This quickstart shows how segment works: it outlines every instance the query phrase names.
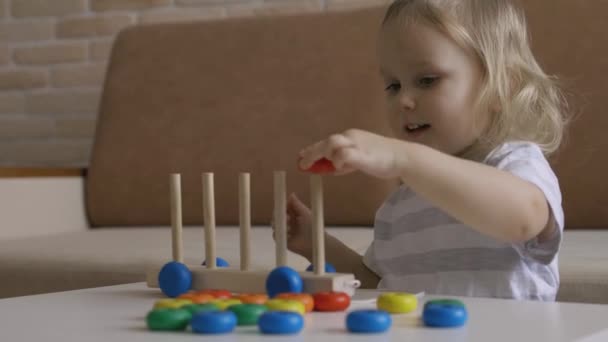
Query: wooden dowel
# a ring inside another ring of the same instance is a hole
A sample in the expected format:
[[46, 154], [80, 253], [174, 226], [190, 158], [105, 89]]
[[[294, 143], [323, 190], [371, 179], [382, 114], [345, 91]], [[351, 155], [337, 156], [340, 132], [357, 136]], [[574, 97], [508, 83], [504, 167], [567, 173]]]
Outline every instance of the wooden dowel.
[[206, 263], [208, 269], [216, 269], [215, 233], [215, 215], [214, 192], [214, 182], [213, 173], [203, 173], [202, 179], [203, 183], [203, 199], [204, 221], [204, 226]]
[[286, 212], [286, 176], [285, 171], [274, 171], [274, 220], [275, 232], [276, 264], [277, 267], [287, 265], [287, 253]]
[[250, 173], [241, 173], [239, 179], [239, 210], [240, 232], [240, 269], [244, 271], [249, 270], [250, 264], [250, 255], [251, 245], [250, 241], [251, 219], [250, 194]]
[[170, 200], [171, 214], [172, 248], [172, 254], [173, 260], [178, 262], [183, 263], [183, 256], [182, 229], [183, 231], [182, 222], [182, 214], [181, 191], [181, 174], [170, 174]]
[[325, 274], [325, 258], [324, 235], [324, 224], [323, 201], [323, 194], [322, 179], [320, 175], [312, 175], [310, 180], [311, 190], [311, 199], [313, 232], [313, 261], [314, 273], [317, 275], [321, 275]]

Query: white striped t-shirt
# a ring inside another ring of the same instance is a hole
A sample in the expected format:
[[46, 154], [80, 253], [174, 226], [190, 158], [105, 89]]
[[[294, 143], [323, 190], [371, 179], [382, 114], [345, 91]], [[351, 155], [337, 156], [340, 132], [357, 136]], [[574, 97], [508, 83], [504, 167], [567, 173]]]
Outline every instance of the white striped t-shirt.
[[498, 241], [482, 234], [458, 221], [403, 185], [392, 193], [375, 214], [374, 239], [364, 256], [364, 263], [381, 278], [378, 288], [416, 293], [423, 291], [430, 294], [523, 299], [554, 301], [559, 284], [557, 256], [562, 236], [564, 217], [558, 180], [537, 144], [526, 142], [508, 142], [497, 147], [485, 158], [484, 163], [505, 171], [532, 183], [542, 190], [550, 207], [551, 218], [556, 226], [555, 235], [542, 243], [535, 238], [523, 243], [510, 243]]

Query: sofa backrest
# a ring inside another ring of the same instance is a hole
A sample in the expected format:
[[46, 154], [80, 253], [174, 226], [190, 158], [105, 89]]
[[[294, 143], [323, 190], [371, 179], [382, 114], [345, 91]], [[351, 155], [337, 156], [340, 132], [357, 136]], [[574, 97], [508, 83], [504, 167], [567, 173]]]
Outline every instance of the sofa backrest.
[[574, 119], [568, 133], [567, 139], [559, 153], [551, 160], [560, 181], [567, 228], [601, 228], [608, 229], [608, 135], [604, 132], [608, 124], [608, 22], [605, 17], [608, 12], [608, 1], [534, 0], [522, 0], [528, 19], [533, 50], [546, 72], [557, 76], [564, 86]]
[[[286, 170], [289, 192], [295, 192], [308, 202], [309, 176], [297, 170], [297, 151], [329, 134], [354, 127], [387, 133], [382, 119], [383, 93], [375, 58], [374, 41], [382, 10], [372, 10], [345, 14], [310, 15], [140, 26], [122, 32], [115, 43], [105, 85], [87, 185], [87, 205], [92, 226], [169, 224], [169, 173], [182, 173], [184, 223], [202, 224], [201, 172], [215, 172], [216, 217], [218, 224], [238, 224], [238, 172], [251, 172], [253, 224], [269, 224], [273, 210], [273, 170]], [[325, 221], [332, 225], [371, 225], [375, 210], [395, 184], [357, 175], [326, 178], [324, 182]]]
[[[239, 172], [251, 172], [253, 217], [254, 224], [268, 224], [272, 211], [272, 171], [286, 169], [289, 189], [308, 199], [308, 177], [296, 170], [297, 150], [331, 133], [354, 127], [387, 134], [381, 119], [384, 114], [383, 94], [375, 58], [375, 40], [383, 8], [346, 12], [146, 26], [131, 28], [121, 33], [115, 44], [106, 80], [87, 185], [87, 208], [93, 226], [169, 224], [168, 176], [173, 172], [183, 173], [184, 219], [187, 224], [202, 224], [200, 173], [208, 171], [215, 173], [217, 219], [219, 224], [235, 224], [238, 220], [237, 176]], [[603, 131], [608, 125], [608, 95], [608, 62], [606, 45], [608, 1], [524, 0], [523, 4], [528, 17], [534, 51], [546, 71], [559, 77], [565, 85], [572, 109], [577, 115], [563, 149], [551, 160], [561, 182], [567, 228], [608, 228], [608, 182], [608, 142]], [[359, 175], [325, 178], [326, 224], [370, 225], [373, 213], [384, 197], [395, 185]]]

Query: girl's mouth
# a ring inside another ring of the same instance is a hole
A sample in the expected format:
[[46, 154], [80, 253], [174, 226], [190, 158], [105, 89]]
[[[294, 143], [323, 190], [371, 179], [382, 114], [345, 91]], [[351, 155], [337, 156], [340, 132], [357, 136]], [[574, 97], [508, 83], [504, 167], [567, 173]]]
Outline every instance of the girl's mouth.
[[431, 127], [431, 125], [429, 124], [406, 124], [405, 127], [406, 132], [412, 134], [423, 133], [421, 132], [425, 131]]

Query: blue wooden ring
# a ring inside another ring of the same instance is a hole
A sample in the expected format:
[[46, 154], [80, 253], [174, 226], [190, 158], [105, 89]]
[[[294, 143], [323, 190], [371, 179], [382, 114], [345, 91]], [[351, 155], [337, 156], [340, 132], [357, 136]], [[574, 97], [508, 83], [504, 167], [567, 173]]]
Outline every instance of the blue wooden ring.
[[423, 321], [426, 326], [433, 327], [459, 327], [464, 325], [469, 317], [465, 306], [446, 303], [426, 303], [423, 312]]
[[375, 310], [364, 309], [360, 310], [354, 310], [349, 313], [346, 318], [346, 326], [348, 331], [355, 333], [381, 333], [386, 331], [392, 326], [392, 318], [388, 312], [381, 310]]
[[295, 312], [281, 311], [269, 311], [261, 315], [258, 321], [258, 327], [263, 334], [295, 334], [301, 331], [304, 325], [304, 321], [303, 316]]
[[232, 332], [235, 328], [237, 324], [237, 317], [235, 313], [231, 311], [204, 311], [193, 314], [191, 322], [192, 331], [196, 333], [209, 334], [222, 334]]

